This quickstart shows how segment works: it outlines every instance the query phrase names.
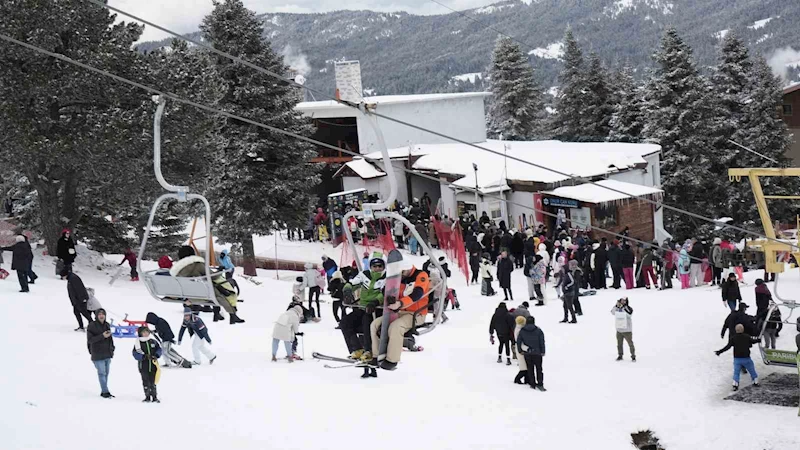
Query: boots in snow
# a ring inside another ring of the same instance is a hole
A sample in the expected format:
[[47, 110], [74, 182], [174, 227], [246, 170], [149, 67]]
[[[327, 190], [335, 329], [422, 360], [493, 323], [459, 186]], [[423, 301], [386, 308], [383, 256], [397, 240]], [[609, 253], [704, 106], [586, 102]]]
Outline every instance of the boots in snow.
[[362, 375], [361, 378], [365, 378], [364, 379], [373, 377], [376, 378], [378, 377], [376, 368], [371, 368], [365, 367]]
[[619, 355], [616, 360], [617, 361], [621, 361], [623, 360], [623, 356], [621, 355]]
[[515, 376], [514, 383], [517, 384], [527, 384], [526, 381], [526, 373], [524, 372], [520, 372]]
[[151, 402], [151, 396], [150, 387], [145, 385], [143, 388], [144, 389], [145, 397], [143, 401], [141, 402]]
[[636, 362], [636, 356], [634, 355], [631, 356], [631, 361], [634, 362]]
[[558, 323], [568, 323], [568, 319], [566, 318], [563, 319], [563, 320]]
[[272, 362], [277, 362], [277, 360], [276, 355], [273, 355], [271, 359]]
[[497, 363], [502, 363], [502, 356], [498, 355]]
[[209, 360], [209, 364], [212, 365], [213, 365], [214, 362], [217, 358], [216, 354], [214, 357]]
[[241, 323], [245, 323], [245, 320], [242, 319], [238, 317], [238, 308], [233, 308], [234, 312], [230, 314], [230, 324]]
[[569, 323], [570, 323], [574, 324], [578, 322], [577, 321], [574, 317]]
[[545, 306], [544, 301], [543, 299], [539, 299], [535, 306]]
[[507, 357], [507, 360], [506, 365], [510, 366], [511, 364], [512, 366], [511, 358], [509, 357]]
[[536, 389], [542, 392], [546, 392], [546, 389], [542, 386], [544, 385], [540, 384], [536, 386]]
[[160, 401], [157, 397], [157, 389], [155, 384], [151, 385], [150, 389], [152, 396], [152, 403], [160, 403]]

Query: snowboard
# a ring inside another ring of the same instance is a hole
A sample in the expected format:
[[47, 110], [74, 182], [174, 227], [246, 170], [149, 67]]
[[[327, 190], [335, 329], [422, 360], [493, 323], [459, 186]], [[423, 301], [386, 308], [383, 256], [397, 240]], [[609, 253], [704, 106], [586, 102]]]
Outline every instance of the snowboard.
[[403, 256], [398, 250], [394, 249], [389, 252], [387, 259], [385, 288], [384, 293], [384, 302], [379, 345], [379, 353], [376, 358], [379, 362], [385, 359], [388, 351], [389, 329], [390, 324], [396, 317], [396, 313], [389, 309], [390, 301], [399, 301], [400, 297], [400, 291]]
[[111, 278], [109, 282], [109, 286], [113, 286], [113, 285], [122, 275], [125, 271], [125, 268], [121, 267], [119, 267], [112, 273]]

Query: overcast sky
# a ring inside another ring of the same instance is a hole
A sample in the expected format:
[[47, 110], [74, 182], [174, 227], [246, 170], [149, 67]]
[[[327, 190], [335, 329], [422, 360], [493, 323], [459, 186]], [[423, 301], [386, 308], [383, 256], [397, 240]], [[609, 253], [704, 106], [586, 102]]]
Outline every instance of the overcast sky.
[[[405, 11], [417, 14], [441, 14], [450, 13], [447, 9], [428, 0], [244, 0], [245, 5], [258, 13], [281, 12], [307, 13], [346, 9], [356, 10], [365, 9], [380, 11]], [[109, 0], [110, 5], [178, 32], [184, 33], [196, 30], [202, 18], [212, 10], [212, 0]], [[498, 0], [436, 0], [458, 10], [486, 5]], [[141, 41], [157, 40], [167, 37], [165, 33], [146, 27]], [[126, 17], [119, 18], [128, 21]]]

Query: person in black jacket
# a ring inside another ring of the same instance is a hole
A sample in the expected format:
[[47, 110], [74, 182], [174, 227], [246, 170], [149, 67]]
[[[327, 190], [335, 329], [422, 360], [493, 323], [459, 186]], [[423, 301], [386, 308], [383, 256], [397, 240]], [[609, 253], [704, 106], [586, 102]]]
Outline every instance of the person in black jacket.
[[155, 331], [162, 343], [161, 347], [165, 358], [164, 366], [169, 368], [170, 362], [169, 354], [171, 347], [171, 345], [175, 343], [175, 336], [168, 322], [164, 319], [151, 312], [146, 314], [146, 323], [154, 325]]
[[343, 288], [345, 284], [341, 271], [336, 271], [331, 277], [327, 288], [333, 300], [332, 305], [334, 317], [337, 323], [336, 329], [340, 329], [338, 324], [341, 320], [339, 313], [340, 310], [343, 317], [346, 313], [343, 304]]
[[740, 302], [738, 311], [733, 311], [727, 316], [725, 321], [721, 330], [721, 338], [724, 339], [726, 330], [729, 330], [729, 339], [733, 337], [737, 325], [742, 325], [749, 335], [755, 335], [759, 334], [755, 331], [754, 318], [746, 313], [748, 305], [742, 302]]
[[[529, 317], [525, 326], [520, 331], [517, 340], [517, 348], [519, 352], [525, 359], [528, 373], [527, 379], [532, 389], [537, 389], [543, 392], [547, 390], [543, 387], [543, 376], [542, 361], [545, 354], [545, 337], [541, 329], [536, 326], [534, 317]], [[534, 370], [536, 375], [534, 378]]]
[[634, 270], [633, 270], [635, 258], [631, 245], [623, 244], [620, 253], [620, 260], [623, 272], [623, 277], [627, 290], [633, 289], [635, 288], [634, 275]]
[[737, 303], [742, 300], [738, 282], [735, 273], [731, 272], [726, 280], [722, 283], [721, 288], [722, 300], [726, 302], [731, 311], [735, 311]]
[[571, 314], [572, 319], [569, 323], [577, 323], [574, 303], [578, 295], [580, 286], [579, 281], [575, 278], [575, 274], [579, 271], [578, 266], [578, 262], [574, 260], [570, 260], [561, 281], [563, 292], [562, 299], [563, 303], [564, 317], [560, 323], [568, 323], [568, 313]]
[[87, 323], [92, 323], [91, 315], [87, 308], [87, 304], [89, 297], [88, 293], [81, 278], [65, 267], [61, 272], [61, 277], [67, 279], [68, 294], [73, 307], [74, 314], [79, 326], [73, 331], [84, 331], [82, 316], [87, 318]]
[[599, 244], [599, 247], [594, 252], [594, 285], [596, 289], [606, 289], [606, 281], [605, 276], [606, 270], [606, 266], [609, 260], [608, 256], [608, 252], [606, 248], [607, 243], [604, 238]]
[[511, 290], [511, 274], [514, 269], [513, 263], [508, 256], [507, 252], [503, 251], [497, 261], [497, 277], [501, 288], [503, 289], [505, 300], [513, 300], [513, 294]]
[[63, 268], [71, 271], [72, 265], [76, 257], [75, 243], [71, 236], [71, 233], [69, 229], [63, 229], [62, 235], [57, 244], [57, 258], [63, 263]]
[[133, 356], [138, 362], [138, 366], [142, 381], [145, 397], [144, 402], [148, 402], [161, 403], [157, 397], [156, 376], [159, 369], [157, 361], [162, 354], [162, 349], [157, 342], [151, 335], [150, 331], [147, 326], [142, 326], [137, 329], [138, 339], [134, 344], [132, 352]]
[[507, 359], [507, 365], [511, 365], [510, 349], [510, 345], [514, 340], [514, 334], [515, 322], [513, 317], [509, 312], [505, 303], [501, 302], [496, 309], [494, 314], [490, 322], [489, 333], [490, 331], [490, 342], [494, 344], [494, 335], [496, 332], [499, 343], [498, 350], [498, 357], [497, 362], [502, 364], [502, 353], [504, 347]]
[[769, 290], [763, 279], [757, 279], [755, 282], [756, 285], [755, 290], [755, 295], [757, 310], [756, 316], [757, 320], [765, 320], [767, 316], [769, 307], [772, 300], [771, 292]]
[[[11, 269], [17, 273], [21, 293], [25, 293], [29, 292], [29, 276], [33, 272], [29, 270], [32, 264], [33, 256], [30, 245], [26, 241], [25, 236], [19, 235], [15, 237], [15, 245], [8, 247], [3, 247], [2, 251], [12, 251], [12, 264]], [[35, 280], [34, 274], [32, 279]]]
[[726, 346], [714, 353], [718, 356], [733, 347], [734, 351], [733, 368], [733, 391], [738, 390], [741, 370], [743, 367], [750, 375], [754, 386], [759, 386], [758, 375], [755, 369], [754, 364], [750, 356], [750, 349], [752, 345], [758, 343], [758, 338], [754, 338], [744, 332], [745, 328], [741, 323], [735, 326], [735, 335], [733, 335]]
[[612, 288], [615, 289], [620, 289], [623, 270], [622, 261], [622, 251], [619, 244], [619, 240], [614, 239], [607, 253], [607, 258], [612, 270], [613, 279]]
[[106, 398], [113, 398], [114, 396], [109, 392], [108, 385], [108, 377], [110, 369], [110, 364], [113, 357], [115, 348], [110, 327], [106, 319], [106, 313], [104, 309], [99, 309], [96, 313], [97, 319], [89, 324], [86, 331], [87, 337], [87, 347], [91, 356], [91, 359], [97, 371], [99, 381], [101, 388], [101, 397]]
[[523, 268], [524, 260], [524, 241], [521, 232], [516, 232], [513, 236], [511, 241], [510, 248], [510, 252], [514, 260], [515, 266], [517, 268]]

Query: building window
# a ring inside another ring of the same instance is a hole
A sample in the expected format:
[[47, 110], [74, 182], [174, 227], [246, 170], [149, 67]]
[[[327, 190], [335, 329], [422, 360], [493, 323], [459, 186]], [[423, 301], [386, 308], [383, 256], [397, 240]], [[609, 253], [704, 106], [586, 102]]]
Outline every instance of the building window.
[[784, 104], [782, 107], [784, 116], [791, 116], [793, 115], [792, 106], [791, 104]]
[[608, 229], [617, 225], [617, 209], [616, 205], [610, 204], [609, 205], [599, 206], [595, 207], [595, 215], [596, 223], [598, 228]]

